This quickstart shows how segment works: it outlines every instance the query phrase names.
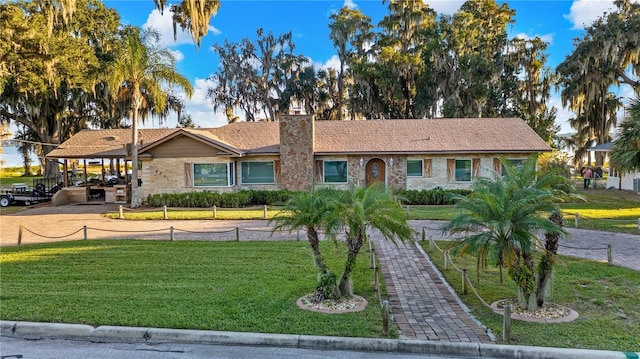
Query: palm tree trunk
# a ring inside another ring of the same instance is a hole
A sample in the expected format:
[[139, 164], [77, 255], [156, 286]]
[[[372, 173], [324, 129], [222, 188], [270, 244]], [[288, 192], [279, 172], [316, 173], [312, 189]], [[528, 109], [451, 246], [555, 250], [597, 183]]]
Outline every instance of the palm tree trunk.
[[318, 232], [316, 228], [312, 226], [307, 226], [307, 237], [311, 247], [313, 254], [315, 264], [320, 274], [328, 274], [328, 270], [321, 253], [319, 247], [319, 237]]
[[[139, 199], [138, 180], [139, 176], [138, 171], [138, 147], [137, 149], [138, 141], [138, 113], [141, 101], [141, 96], [139, 93], [136, 97], [134, 89], [134, 96], [132, 102], [132, 111], [131, 115], [132, 123], [132, 132], [131, 155], [132, 168], [131, 187], [131, 201], [130, 208], [138, 208], [141, 204]], [[125, 178], [127, 178], [128, 172], [125, 165]]]
[[[536, 293], [537, 306], [540, 308], [544, 306], [545, 298], [550, 288], [553, 272], [553, 267], [556, 257], [558, 248], [558, 244], [560, 236], [554, 233], [545, 233], [545, 252], [542, 257], [538, 266], [538, 273]], [[560, 211], [552, 213], [548, 218], [561, 228], [563, 224], [563, 217]]]
[[353, 290], [351, 284], [350, 275], [352, 271], [355, 264], [357, 255], [363, 244], [364, 243], [362, 230], [359, 230], [354, 238], [352, 233], [348, 233], [347, 237], [348, 247], [348, 255], [347, 260], [343, 274], [340, 281], [339, 287], [340, 295], [343, 296], [349, 297], [353, 296]]

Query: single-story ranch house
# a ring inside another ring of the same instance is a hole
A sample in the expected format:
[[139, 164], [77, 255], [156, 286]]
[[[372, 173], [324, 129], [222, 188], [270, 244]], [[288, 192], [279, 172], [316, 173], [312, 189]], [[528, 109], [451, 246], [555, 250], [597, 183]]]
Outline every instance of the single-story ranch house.
[[[474, 177], [489, 174], [490, 170], [501, 171], [499, 155], [514, 160], [521, 160], [533, 153], [550, 151], [550, 147], [522, 120], [517, 118], [479, 118], [345, 121], [315, 121], [310, 115], [287, 115], [279, 117], [279, 122], [233, 123], [218, 128], [202, 129], [140, 129], [139, 158], [142, 199], [151, 194], [202, 191], [238, 191], [248, 189], [279, 189], [302, 190], [325, 185], [347, 188], [350, 182], [361, 184], [381, 182], [394, 189], [468, 188]], [[131, 129], [113, 129], [109, 130], [82, 130], [52, 152], [46, 157], [63, 160], [74, 159], [130, 159], [126, 154], [126, 146], [131, 140]]]

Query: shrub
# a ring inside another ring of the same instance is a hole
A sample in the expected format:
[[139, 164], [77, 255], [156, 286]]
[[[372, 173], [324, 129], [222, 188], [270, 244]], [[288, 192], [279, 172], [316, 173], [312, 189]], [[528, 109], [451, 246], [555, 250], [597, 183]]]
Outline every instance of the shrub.
[[466, 196], [471, 193], [471, 190], [463, 189], [446, 190], [441, 188], [436, 188], [428, 190], [402, 190], [397, 192], [396, 194], [404, 205], [445, 205], [456, 204], [452, 197], [454, 195], [459, 195]]
[[201, 192], [196, 192], [148, 195], [146, 202], [150, 207], [160, 207], [165, 206], [172, 207], [195, 208], [209, 208], [215, 206], [225, 208], [238, 208], [256, 205], [281, 205], [287, 201], [291, 196], [293, 192], [286, 190], [266, 191], [268, 190], [244, 190], [246, 191], [221, 193], [205, 191]]
[[[296, 192], [288, 190], [245, 190], [237, 192], [229, 192], [221, 193], [208, 191], [181, 193], [148, 195], [146, 202], [150, 207], [160, 207], [164, 206], [173, 207], [196, 208], [209, 208], [214, 206], [224, 208], [240, 208], [249, 206], [266, 205], [282, 205], [288, 201]], [[456, 203], [451, 197], [455, 194], [466, 196], [472, 192], [469, 190], [446, 190], [439, 188], [427, 190], [402, 190], [395, 193], [404, 205], [448, 205]]]

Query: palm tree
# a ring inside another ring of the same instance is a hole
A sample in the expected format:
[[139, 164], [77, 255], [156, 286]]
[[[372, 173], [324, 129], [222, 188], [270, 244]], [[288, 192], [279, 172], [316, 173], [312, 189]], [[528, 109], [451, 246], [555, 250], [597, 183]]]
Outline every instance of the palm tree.
[[157, 113], [161, 113], [167, 105], [168, 93], [160, 86], [165, 85], [176, 85], [182, 88], [189, 97], [193, 94], [193, 87], [187, 79], [176, 71], [176, 61], [172, 53], [164, 48], [158, 47], [159, 33], [147, 29], [141, 33], [139, 28], [133, 27], [127, 27], [122, 32], [121, 46], [111, 68], [109, 86], [112, 92], [120, 99], [130, 101], [130, 117], [132, 121], [132, 141], [131, 146], [132, 172], [131, 185], [132, 189], [131, 202], [131, 207], [136, 208], [141, 204], [141, 200], [138, 196], [138, 155], [137, 151], [138, 141], [138, 120], [142, 109], [150, 106], [146, 98], [150, 99]]
[[319, 234], [325, 227], [325, 223], [330, 206], [331, 199], [335, 197], [335, 190], [327, 188], [320, 188], [320, 189], [297, 193], [288, 200], [281, 212], [270, 221], [275, 223], [271, 233], [280, 230], [290, 230], [302, 228], [306, 229], [308, 241], [311, 247], [315, 265], [320, 275], [328, 275], [329, 271], [322, 256], [319, 246]]
[[538, 240], [536, 235], [539, 230], [549, 234], [562, 235], [566, 233], [560, 226], [541, 214], [557, 210], [557, 205], [552, 201], [557, 198], [557, 192], [564, 193], [570, 190], [567, 179], [552, 172], [537, 177], [536, 168], [537, 156], [532, 156], [521, 166], [512, 166], [508, 160], [501, 159], [506, 172], [502, 176], [496, 175], [492, 178], [479, 178], [473, 184], [473, 193], [467, 197], [458, 196], [457, 208], [461, 210], [450, 222], [443, 227], [443, 231], [455, 235], [461, 235], [458, 239], [457, 250], [463, 253], [471, 253], [475, 255], [485, 252], [493, 255], [499, 267], [507, 267], [509, 276], [515, 281], [518, 290], [518, 303], [521, 308], [532, 311], [537, 309], [536, 284], [533, 255]]
[[326, 220], [331, 207], [331, 203], [337, 194], [336, 190], [328, 188], [320, 188], [320, 189], [297, 193], [286, 203], [282, 211], [270, 221], [275, 223], [272, 233], [278, 230], [290, 230], [301, 228], [305, 228], [307, 233], [307, 238], [311, 248], [315, 265], [318, 271], [317, 286], [312, 301], [315, 303], [319, 303], [326, 299], [334, 299], [338, 297], [337, 280], [335, 274], [330, 272], [321, 253], [319, 245], [320, 241], [319, 236], [320, 232], [326, 229]]
[[403, 241], [411, 238], [414, 233], [413, 229], [406, 222], [406, 213], [402, 208], [397, 198], [386, 190], [385, 184], [374, 184], [366, 187], [353, 187], [346, 191], [340, 192], [333, 202], [333, 207], [329, 212], [326, 221], [329, 232], [335, 233], [340, 229], [344, 229], [346, 234], [346, 243], [348, 247], [348, 253], [344, 271], [340, 279], [339, 288], [340, 296], [353, 296], [353, 291], [350, 276], [358, 254], [363, 244], [368, 240], [366, 231], [369, 227], [378, 230], [382, 235], [384, 239], [395, 241], [397, 239]]
[[610, 163], [613, 168], [620, 172], [621, 175], [635, 171], [640, 170], [640, 100], [637, 98], [632, 101], [628, 107], [626, 117], [619, 130], [619, 136], [615, 142], [610, 154]]

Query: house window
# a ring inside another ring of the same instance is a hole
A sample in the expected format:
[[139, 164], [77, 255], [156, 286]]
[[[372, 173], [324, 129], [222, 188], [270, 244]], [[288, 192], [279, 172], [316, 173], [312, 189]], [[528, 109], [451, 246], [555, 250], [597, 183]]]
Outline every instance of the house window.
[[268, 162], [242, 162], [241, 166], [242, 172], [242, 184], [266, 184], [275, 183], [274, 161]]
[[[523, 165], [524, 167], [525, 159], [507, 159], [508, 163], [510, 163], [512, 167], [517, 168], [521, 168]], [[502, 165], [501, 168], [501, 173], [502, 175], [506, 174], [506, 171], [504, 165]]]
[[471, 181], [472, 173], [472, 162], [469, 158], [469, 160], [455, 160], [455, 181]]
[[407, 162], [407, 176], [410, 177], [421, 177], [423, 174], [423, 161], [421, 160], [416, 160], [408, 159]]
[[348, 183], [347, 168], [347, 161], [323, 161], [323, 167], [324, 183]]
[[193, 173], [194, 187], [207, 187], [228, 186], [233, 185], [234, 172], [233, 169], [233, 163], [209, 163], [205, 164], [193, 164]]

